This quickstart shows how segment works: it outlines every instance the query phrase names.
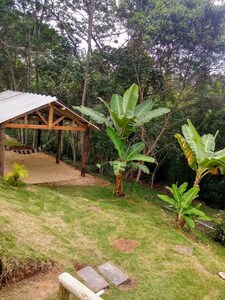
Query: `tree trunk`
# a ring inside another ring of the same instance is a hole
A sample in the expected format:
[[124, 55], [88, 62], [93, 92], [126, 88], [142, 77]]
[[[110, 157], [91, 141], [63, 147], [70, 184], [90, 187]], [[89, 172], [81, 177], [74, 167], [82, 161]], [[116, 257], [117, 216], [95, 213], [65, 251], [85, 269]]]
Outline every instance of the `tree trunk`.
[[177, 213], [177, 217], [176, 221], [177, 225], [179, 228], [184, 226], [185, 224], [185, 218], [184, 220], [183, 216], [181, 216], [178, 214]]
[[123, 175], [122, 173], [118, 173], [120, 174], [116, 175], [116, 181], [115, 186], [114, 195], [118, 197], [122, 197], [124, 196], [123, 189], [123, 184], [122, 179]]

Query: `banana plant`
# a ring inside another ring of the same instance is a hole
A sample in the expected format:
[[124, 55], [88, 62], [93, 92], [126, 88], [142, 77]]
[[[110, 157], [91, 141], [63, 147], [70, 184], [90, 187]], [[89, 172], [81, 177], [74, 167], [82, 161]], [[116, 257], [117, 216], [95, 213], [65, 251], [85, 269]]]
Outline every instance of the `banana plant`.
[[215, 151], [215, 140], [217, 136], [218, 130], [214, 136], [211, 134], [200, 136], [196, 129], [189, 119], [187, 122], [188, 124], [183, 125], [182, 130], [183, 136], [177, 133], [175, 136], [177, 139], [180, 146], [183, 151], [186, 158], [191, 169], [195, 171], [196, 174], [194, 183], [194, 187], [199, 187], [199, 184], [202, 178], [209, 173], [216, 174], [225, 174], [225, 148], [219, 151]]
[[208, 221], [212, 219], [209, 217], [203, 212], [199, 209], [201, 205], [200, 203], [196, 205], [197, 206], [192, 205], [193, 200], [197, 198], [198, 196], [199, 188], [197, 187], [192, 187], [191, 189], [187, 190], [188, 183], [184, 182], [179, 188], [176, 184], [172, 184], [172, 187], [166, 187], [171, 193], [174, 197], [172, 198], [166, 195], [158, 195], [159, 198], [164, 201], [172, 205], [174, 210], [176, 210], [176, 223], [178, 227], [183, 227], [186, 223], [192, 228], [196, 227], [195, 226], [195, 221], [196, 219]]
[[[123, 186], [122, 182], [124, 171], [125, 173], [126, 168], [131, 166], [136, 169], [141, 169], [145, 173], [149, 174], [149, 168], [139, 162], [142, 161], [152, 163], [156, 160], [154, 158], [141, 154], [145, 146], [143, 142], [139, 142], [132, 145], [127, 146], [125, 140], [121, 139], [118, 134], [113, 128], [107, 127], [106, 132], [109, 137], [114, 145], [118, 155], [118, 159], [108, 162], [113, 168], [114, 173], [116, 177], [116, 183], [114, 193], [118, 198], [124, 195], [123, 190]], [[100, 167], [99, 163], [97, 166]]]
[[[146, 173], [150, 173], [147, 167], [139, 162], [154, 162], [154, 158], [147, 156], [141, 154], [145, 146], [142, 142], [130, 145], [128, 139], [129, 135], [134, 132], [140, 127], [154, 118], [168, 113], [170, 110], [166, 108], [161, 108], [153, 109], [155, 103], [151, 100], [146, 100], [137, 105], [139, 89], [137, 85], [133, 84], [124, 94], [123, 97], [113, 93], [110, 103], [108, 103], [99, 97], [100, 101], [104, 104], [108, 111], [108, 116], [93, 109], [82, 106], [77, 106], [73, 107], [99, 124], [105, 124], [106, 128], [107, 134], [113, 143], [118, 154], [118, 159], [109, 162], [113, 168], [116, 179], [116, 186], [114, 192], [115, 196], [123, 196], [123, 190], [122, 181], [123, 175], [127, 167], [131, 166], [136, 169], [139, 169]], [[99, 163], [97, 166], [100, 167]]]
[[74, 106], [73, 108], [79, 111], [83, 114], [90, 117], [93, 120], [99, 124], [104, 124], [108, 127], [115, 128], [117, 132], [119, 137], [123, 139], [127, 138], [131, 133], [135, 132], [137, 128], [142, 126], [147, 123], [154, 118], [161, 116], [169, 112], [170, 110], [166, 108], [158, 108], [153, 110], [154, 105], [154, 101], [150, 100], [146, 100], [141, 103], [137, 105], [138, 99], [138, 85], [134, 84], [124, 93], [123, 97], [117, 94], [113, 94], [109, 103], [100, 98], [98, 98], [106, 107], [108, 111], [109, 115], [105, 116], [105, 115], [93, 109], [82, 106]]

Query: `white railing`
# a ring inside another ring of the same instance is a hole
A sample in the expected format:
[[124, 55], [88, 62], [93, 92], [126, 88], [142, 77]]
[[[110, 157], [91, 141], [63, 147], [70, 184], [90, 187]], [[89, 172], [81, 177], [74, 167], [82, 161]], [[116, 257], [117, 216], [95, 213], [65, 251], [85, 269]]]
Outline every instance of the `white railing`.
[[69, 274], [65, 272], [59, 276], [60, 288], [60, 300], [69, 300], [71, 294], [78, 298], [76, 299], [83, 300], [103, 300], [100, 296], [104, 293], [103, 289], [96, 294], [79, 281]]

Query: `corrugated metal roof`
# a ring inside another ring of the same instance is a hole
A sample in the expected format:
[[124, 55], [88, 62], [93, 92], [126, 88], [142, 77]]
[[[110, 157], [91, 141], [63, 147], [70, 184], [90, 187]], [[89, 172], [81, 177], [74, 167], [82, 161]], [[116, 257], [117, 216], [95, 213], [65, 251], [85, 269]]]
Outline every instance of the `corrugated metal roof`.
[[56, 97], [35, 94], [29, 93], [25, 93], [10, 91], [6, 91], [1, 93], [0, 94], [0, 123], [2, 123], [9, 120], [27, 113], [52, 102], [57, 101]]
[[55, 101], [56, 106], [60, 107], [62, 110], [62, 115], [66, 115], [71, 118], [78, 121], [85, 126], [89, 125], [91, 128], [99, 130], [99, 128], [74, 112], [59, 102], [58, 102], [56, 97], [42, 95], [38, 94], [18, 92], [12, 91], [5, 91], [0, 94], [0, 123], [2, 123], [16, 118], [24, 115], [24, 114], [32, 112], [42, 108]]

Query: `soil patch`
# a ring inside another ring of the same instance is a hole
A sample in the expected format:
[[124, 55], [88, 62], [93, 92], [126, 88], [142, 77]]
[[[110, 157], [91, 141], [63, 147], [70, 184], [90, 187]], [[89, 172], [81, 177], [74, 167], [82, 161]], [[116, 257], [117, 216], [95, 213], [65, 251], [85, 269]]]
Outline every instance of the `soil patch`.
[[29, 259], [24, 261], [8, 260], [4, 261], [0, 260], [0, 288], [3, 286], [8, 284], [12, 282], [17, 282], [22, 280], [22, 279], [30, 277], [34, 275], [34, 274], [43, 273], [53, 269], [55, 267], [55, 263], [52, 261], [47, 262]]
[[40, 273], [33, 276], [29, 278], [24, 279], [19, 282], [13, 283], [8, 286], [3, 287], [0, 291], [0, 299], [9, 300], [20, 300], [18, 299], [25, 300], [43, 300], [57, 292], [59, 288], [59, 283], [58, 278], [61, 272], [57, 267], [52, 267], [54, 268], [44, 273]]
[[188, 256], [191, 256], [192, 254], [192, 249], [186, 246], [181, 245], [177, 245], [174, 247], [173, 248], [174, 251], [179, 253], [180, 254]]
[[113, 246], [120, 251], [126, 253], [133, 253], [134, 251], [140, 244], [138, 241], [127, 239], [121, 238], [113, 242]]
[[89, 209], [90, 211], [95, 212], [100, 212], [101, 210], [101, 208], [97, 206], [90, 206]]
[[86, 267], [87, 265], [83, 263], [75, 263], [73, 267], [74, 267], [75, 271], [78, 271]]
[[80, 170], [68, 165], [61, 161], [60, 160], [60, 164], [56, 164], [55, 158], [43, 152], [26, 155], [18, 154], [12, 151], [5, 151], [5, 174], [12, 170], [13, 163], [17, 163], [23, 166], [28, 170], [29, 174], [28, 178], [24, 180], [26, 183], [35, 184], [48, 183], [64, 185], [100, 185], [105, 186], [109, 185], [109, 183], [94, 176], [88, 174], [84, 177], [80, 177]]
[[121, 290], [126, 291], [134, 289], [137, 285], [137, 284], [136, 280], [129, 280], [129, 281], [120, 285], [119, 288]]

